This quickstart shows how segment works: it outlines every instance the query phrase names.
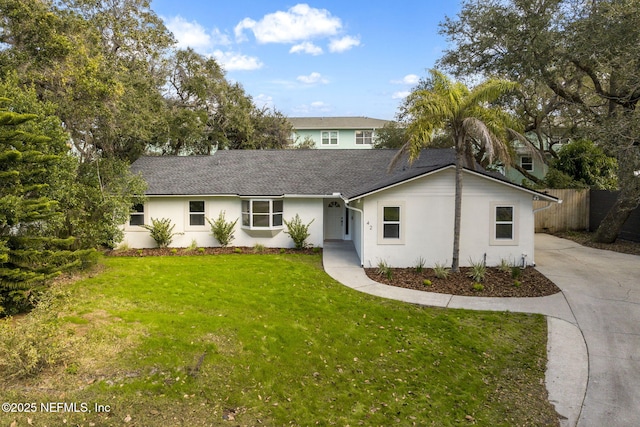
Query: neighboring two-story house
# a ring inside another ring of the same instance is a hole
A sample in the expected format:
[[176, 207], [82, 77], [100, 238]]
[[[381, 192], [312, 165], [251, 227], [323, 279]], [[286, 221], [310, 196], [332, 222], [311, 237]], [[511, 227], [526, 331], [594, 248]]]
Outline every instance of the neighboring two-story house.
[[294, 133], [292, 139], [295, 145], [307, 140], [313, 140], [315, 144], [315, 148], [322, 149], [371, 149], [373, 145], [376, 130], [390, 122], [386, 120], [363, 117], [291, 117], [287, 119], [293, 125]]

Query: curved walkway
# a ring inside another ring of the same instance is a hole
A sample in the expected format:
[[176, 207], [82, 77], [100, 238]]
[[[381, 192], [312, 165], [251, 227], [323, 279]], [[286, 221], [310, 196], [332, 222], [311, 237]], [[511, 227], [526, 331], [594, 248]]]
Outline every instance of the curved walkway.
[[361, 267], [352, 242], [326, 242], [323, 252], [324, 269], [331, 277], [351, 288], [377, 296], [429, 306], [485, 310], [539, 313], [548, 317], [548, 358], [546, 381], [549, 397], [560, 416], [561, 426], [625, 426], [640, 425], [640, 413], [637, 409], [640, 395], [640, 257], [587, 248], [570, 241], [539, 233], [536, 237], [536, 259], [539, 270], [560, 287], [562, 292], [551, 296], [536, 298], [489, 298], [456, 296], [419, 291], [383, 285], [368, 278]]

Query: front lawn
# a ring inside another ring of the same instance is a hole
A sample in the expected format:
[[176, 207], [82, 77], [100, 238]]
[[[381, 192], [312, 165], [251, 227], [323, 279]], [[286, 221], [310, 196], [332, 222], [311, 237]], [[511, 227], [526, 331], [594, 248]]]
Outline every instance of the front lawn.
[[[555, 413], [547, 400], [544, 382], [546, 355], [546, 320], [538, 315], [479, 312], [418, 307], [358, 293], [333, 281], [322, 269], [320, 255], [217, 255], [185, 257], [104, 258], [103, 269], [92, 277], [62, 286], [62, 295], [51, 305], [58, 315], [48, 327], [33, 347], [38, 351], [55, 350], [57, 365], [27, 379], [0, 379], [3, 402], [37, 403], [35, 413], [0, 413], [0, 425], [158, 426], [315, 425], [417, 426], [437, 425], [532, 426], [557, 425]], [[0, 340], [8, 339], [9, 330], [37, 330], [29, 316], [0, 329]], [[44, 413], [41, 406], [43, 402], [77, 403], [77, 413], [68, 405], [62, 412]]]

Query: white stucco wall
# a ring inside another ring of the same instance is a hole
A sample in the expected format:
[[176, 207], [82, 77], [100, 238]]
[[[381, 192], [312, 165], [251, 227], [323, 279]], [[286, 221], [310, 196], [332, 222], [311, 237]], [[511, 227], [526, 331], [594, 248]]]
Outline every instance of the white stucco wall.
[[[191, 196], [189, 197], [148, 197], [145, 206], [145, 224], [151, 224], [151, 218], [170, 218], [175, 225], [174, 232], [179, 234], [174, 237], [171, 247], [188, 247], [194, 239], [198, 247], [214, 247], [220, 245], [210, 233], [210, 226], [206, 221], [204, 226], [189, 226], [189, 201], [198, 201], [203, 200], [205, 204], [205, 216], [214, 221], [218, 216], [224, 209], [227, 222], [239, 218], [235, 228], [235, 238], [231, 244], [235, 246], [253, 246], [258, 243], [268, 247], [293, 247], [294, 245], [284, 226], [273, 236], [260, 236], [246, 230], [241, 225], [241, 197], [205, 197]], [[283, 205], [283, 217], [289, 222], [297, 213], [305, 225], [314, 220], [309, 229], [311, 235], [307, 241], [311, 245], [321, 247], [323, 242], [323, 200], [306, 198], [285, 198]], [[148, 231], [141, 227], [125, 225], [124, 230], [125, 235], [123, 243], [132, 248], [151, 248], [156, 246]]]
[[[363, 263], [365, 267], [375, 267], [382, 260], [395, 267], [411, 267], [416, 265], [418, 258], [422, 257], [429, 268], [436, 263], [450, 265], [452, 260], [454, 215], [454, 169], [448, 169], [366, 197], [364, 201], [364, 228], [365, 246]], [[462, 219], [459, 262], [461, 266], [469, 266], [470, 260], [481, 261], [486, 253], [487, 266], [499, 265], [502, 259], [518, 262], [525, 253], [527, 265], [534, 263], [534, 222], [532, 208], [532, 195], [525, 192], [475, 175], [465, 174], [463, 183]], [[495, 204], [512, 204], [516, 209], [516, 241], [507, 244], [492, 242], [493, 224], [492, 213], [495, 209]], [[378, 234], [381, 226], [380, 204], [401, 205], [404, 212], [401, 222], [404, 226], [403, 239], [394, 241], [381, 239]]]

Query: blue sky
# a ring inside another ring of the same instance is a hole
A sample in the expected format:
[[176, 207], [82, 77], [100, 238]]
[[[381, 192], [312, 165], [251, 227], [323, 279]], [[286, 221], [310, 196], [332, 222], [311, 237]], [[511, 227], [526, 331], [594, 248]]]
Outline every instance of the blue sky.
[[199, 53], [215, 57], [225, 70], [228, 79], [239, 82], [257, 105], [273, 107], [287, 116], [365, 116], [383, 119], [393, 119], [403, 98], [420, 77], [425, 77], [427, 69], [432, 68], [446, 46], [446, 40], [438, 34], [438, 25], [446, 16], [455, 17], [461, 5], [455, 0], [403, 0], [378, 2], [355, 0], [318, 1], [300, 2], [249, 0], [152, 0], [151, 6], [177, 38], [180, 47], [191, 47]]

